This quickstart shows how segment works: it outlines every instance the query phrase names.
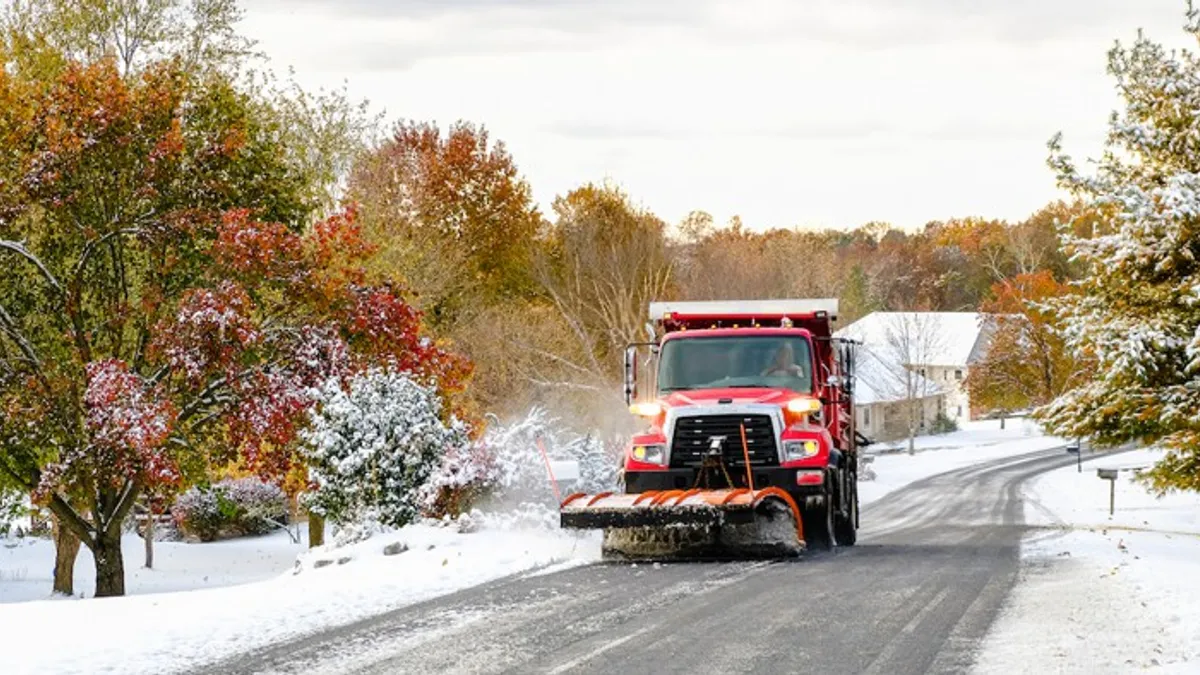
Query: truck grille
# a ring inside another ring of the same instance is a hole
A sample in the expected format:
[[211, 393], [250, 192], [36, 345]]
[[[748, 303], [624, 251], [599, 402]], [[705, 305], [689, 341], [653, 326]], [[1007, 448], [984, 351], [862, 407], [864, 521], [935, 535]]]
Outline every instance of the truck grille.
[[676, 422], [671, 448], [670, 463], [671, 468], [699, 467], [713, 437], [724, 436], [721, 446], [725, 467], [744, 467], [743, 449], [741, 444], [740, 425], [745, 424], [748, 454], [752, 466], [769, 466], [778, 464], [778, 453], [775, 441], [775, 435], [770, 416], [757, 414], [745, 415], [722, 414], [679, 418]]

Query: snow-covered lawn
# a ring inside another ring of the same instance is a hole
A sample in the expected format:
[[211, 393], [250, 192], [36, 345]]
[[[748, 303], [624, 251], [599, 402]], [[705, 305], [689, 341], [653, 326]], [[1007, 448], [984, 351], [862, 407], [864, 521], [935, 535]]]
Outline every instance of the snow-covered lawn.
[[[1040, 436], [1042, 432], [1034, 421], [1025, 417], [1012, 417], [1003, 421], [1003, 429], [1000, 420], [980, 420], [960, 422], [958, 431], [917, 436], [914, 440], [914, 447], [917, 452], [991, 445], [1012, 441], [1024, 437]], [[865, 450], [869, 454], [890, 454], [898, 452], [907, 452], [907, 438], [902, 440], [874, 443]]]
[[1185, 673], [1200, 672], [1200, 494], [1171, 494], [1159, 500], [1132, 480], [1132, 472], [1121, 472], [1116, 487], [1115, 514], [1109, 517], [1109, 485], [1097, 476], [1097, 468], [1150, 466], [1161, 453], [1153, 450], [1140, 450], [1091, 461], [1079, 474], [1074, 466], [1045, 474], [1027, 488], [1026, 520], [1048, 528], [1031, 537], [1024, 546], [1021, 579], [981, 649], [977, 672], [1002, 673], [1018, 669], [1042, 673], [1122, 673], [1145, 670]]
[[[296, 543], [283, 531], [260, 537], [250, 537], [203, 544], [176, 542], [155, 542], [153, 570], [144, 569], [144, 547], [142, 539], [134, 533], [123, 536], [122, 551], [126, 566], [126, 591], [131, 595], [212, 588], [259, 581], [274, 577], [294, 564], [297, 555], [307, 549], [307, 533], [302, 527], [300, 543]], [[28, 537], [0, 540], [0, 616], [5, 610], [1, 604], [50, 598], [53, 578], [54, 545], [50, 539]], [[95, 574], [93, 557], [86, 547], [81, 547], [75, 566], [75, 594], [90, 597], [94, 591]]]
[[[279, 552], [273, 573], [250, 554], [229, 554], [225, 559], [232, 567], [241, 561], [258, 571], [234, 573], [253, 583], [191, 591], [172, 591], [108, 599], [32, 601], [0, 605], [0, 633], [9, 645], [47, 646], [5, 651], [2, 670], [7, 675], [18, 673], [167, 673], [301, 635], [320, 628], [344, 624], [498, 578], [551, 565], [582, 564], [599, 558], [599, 538], [592, 533], [577, 536], [531, 521], [521, 525], [490, 524], [473, 533], [460, 533], [454, 528], [422, 524], [331, 551], [317, 549], [302, 556], [296, 573], [294, 549], [285, 557]], [[197, 569], [216, 561], [218, 544], [194, 544], [192, 559]], [[264, 542], [259, 561], [270, 560], [276, 550], [291, 546], [284, 535], [286, 546], [277, 541]], [[70, 635], [69, 648], [49, 648], [48, 638], [54, 635]], [[130, 556], [129, 572], [134, 579], [155, 573], [134, 570], [136, 557]], [[408, 550], [385, 556], [384, 547], [399, 542]], [[168, 557], [161, 563], [164, 576], [183, 577], [169, 572]], [[223, 548], [249, 550], [245, 540]], [[146, 591], [154, 582], [144, 582], [140, 588]]]
[[1067, 442], [1062, 439], [1044, 435], [1033, 421], [1021, 418], [1007, 420], [1002, 430], [998, 420], [967, 422], [959, 431], [946, 434], [917, 437], [915, 455], [908, 455], [906, 450], [900, 453], [878, 454], [880, 447], [872, 444], [868, 451], [876, 456], [870, 466], [876, 474], [875, 480], [859, 482], [860, 504], [868, 504], [911, 483], [934, 475], [991, 460], [1062, 446]]

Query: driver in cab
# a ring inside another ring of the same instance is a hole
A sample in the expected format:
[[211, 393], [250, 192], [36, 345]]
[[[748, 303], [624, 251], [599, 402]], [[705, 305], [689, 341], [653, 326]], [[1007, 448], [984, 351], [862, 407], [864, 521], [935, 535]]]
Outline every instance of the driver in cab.
[[805, 373], [804, 369], [795, 363], [794, 351], [791, 343], [784, 343], [778, 349], [772, 362], [761, 374], [763, 376], [788, 376], [803, 377]]

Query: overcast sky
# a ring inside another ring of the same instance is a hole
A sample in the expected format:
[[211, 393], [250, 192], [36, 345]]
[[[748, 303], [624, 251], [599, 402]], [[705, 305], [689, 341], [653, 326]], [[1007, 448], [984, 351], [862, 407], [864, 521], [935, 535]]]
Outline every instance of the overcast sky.
[[1046, 141], [1061, 129], [1069, 152], [1078, 158], [1097, 156], [1115, 96], [1112, 79], [1105, 73], [1106, 53], [1116, 39], [1130, 43], [1139, 27], [1171, 47], [1191, 45], [1181, 29], [1186, 0], [244, 0], [248, 16], [243, 28], [280, 68], [294, 67], [298, 79], [308, 87], [346, 85], [390, 118], [480, 122], [507, 144], [545, 211], [553, 197], [589, 180], [614, 179], [638, 201], [673, 223], [694, 209], [707, 210], [721, 222], [738, 213], [750, 227], [851, 227], [876, 219], [912, 229], [930, 220], [967, 215], [1020, 219], [1058, 195], [1046, 159]]

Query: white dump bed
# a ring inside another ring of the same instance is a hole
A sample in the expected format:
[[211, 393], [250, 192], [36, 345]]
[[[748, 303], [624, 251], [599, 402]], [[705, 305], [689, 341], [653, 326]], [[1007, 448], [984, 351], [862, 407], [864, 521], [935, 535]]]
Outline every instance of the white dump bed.
[[838, 310], [838, 299], [834, 298], [824, 299], [789, 299], [698, 301], [673, 301], [653, 302], [649, 303], [649, 316], [652, 321], [661, 321], [665, 315], [676, 313], [688, 315], [710, 315], [754, 317], [785, 315], [790, 316], [801, 316], [823, 311], [831, 318], [836, 317]]

